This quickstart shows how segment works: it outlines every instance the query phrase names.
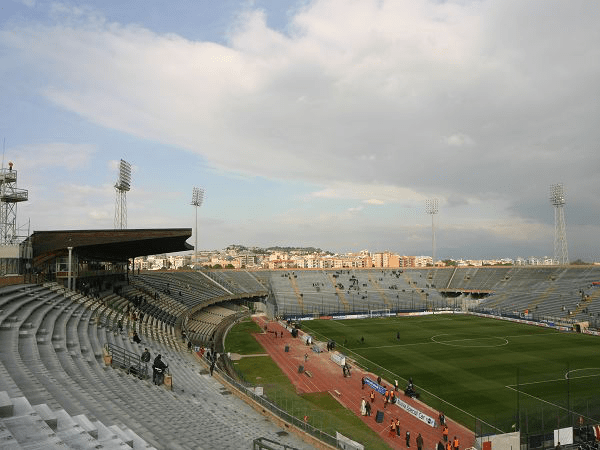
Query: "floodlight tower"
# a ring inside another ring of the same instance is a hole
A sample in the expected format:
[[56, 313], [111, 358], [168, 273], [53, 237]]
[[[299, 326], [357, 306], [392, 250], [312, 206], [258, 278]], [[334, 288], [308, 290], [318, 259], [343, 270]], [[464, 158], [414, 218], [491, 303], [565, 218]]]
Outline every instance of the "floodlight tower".
[[17, 203], [29, 200], [27, 190], [17, 188], [17, 171], [13, 169], [13, 162], [8, 162], [8, 169], [2, 167], [0, 170], [0, 245], [11, 245], [19, 242], [19, 237], [17, 231]]
[[115, 210], [114, 225], [115, 229], [127, 229], [127, 216], [126, 193], [130, 190], [131, 178], [131, 164], [121, 159], [119, 166], [119, 177], [115, 185], [116, 195]]
[[191, 206], [195, 206], [195, 235], [194, 258], [194, 263], [193, 268], [197, 261], [198, 236], [197, 219], [197, 215], [198, 207], [200, 207], [203, 201], [204, 197], [204, 192], [205, 192], [203, 188], [194, 187], [193, 190]]
[[435, 215], [439, 213], [439, 202], [437, 198], [435, 198], [426, 200], [426, 212], [431, 215], [432, 221], [432, 266], [435, 267], [435, 226], [434, 219]]
[[562, 184], [554, 184], [550, 186], [550, 203], [554, 206], [555, 220], [554, 253], [554, 259], [556, 263], [563, 265], [569, 263], [566, 236], [566, 228], [564, 212], [565, 199], [564, 192], [564, 188]]

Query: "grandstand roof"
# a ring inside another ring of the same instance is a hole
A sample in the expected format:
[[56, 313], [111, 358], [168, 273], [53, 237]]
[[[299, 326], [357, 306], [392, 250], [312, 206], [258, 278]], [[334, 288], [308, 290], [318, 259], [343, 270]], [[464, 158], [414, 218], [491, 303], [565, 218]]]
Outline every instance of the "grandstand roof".
[[91, 260], [116, 262], [125, 261], [129, 258], [148, 255], [192, 250], [193, 246], [186, 242], [192, 235], [192, 228], [173, 228], [171, 229], [139, 229], [117, 230], [73, 230], [51, 231], [34, 231], [30, 238], [33, 250], [34, 265], [43, 261], [67, 252], [69, 247], [73, 247], [80, 258], [87, 258]]

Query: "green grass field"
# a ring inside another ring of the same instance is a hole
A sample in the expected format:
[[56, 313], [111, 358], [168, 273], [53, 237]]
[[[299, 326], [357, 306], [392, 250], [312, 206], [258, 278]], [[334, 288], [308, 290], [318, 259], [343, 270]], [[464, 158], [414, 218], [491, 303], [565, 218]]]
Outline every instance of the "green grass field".
[[[358, 364], [392, 382], [397, 379], [402, 389], [410, 376], [421, 394], [421, 400], [478, 433], [510, 432], [517, 428], [524, 432], [532, 434], [570, 425], [570, 421], [583, 416], [586, 423], [600, 423], [600, 398], [598, 386], [600, 379], [600, 338], [504, 321], [459, 314], [396, 318], [351, 320], [319, 320], [303, 322], [302, 329], [319, 339], [334, 339], [337, 343], [337, 349], [356, 360]], [[571, 417], [566, 413], [573, 410]]]

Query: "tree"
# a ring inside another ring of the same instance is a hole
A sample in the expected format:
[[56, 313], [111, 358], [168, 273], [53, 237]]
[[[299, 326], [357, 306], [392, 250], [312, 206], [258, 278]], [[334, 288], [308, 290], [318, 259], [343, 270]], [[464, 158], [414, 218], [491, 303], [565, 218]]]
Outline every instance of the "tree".
[[580, 259], [578, 259], [574, 261], [569, 264], [576, 265], [588, 265], [589, 263], [584, 261]]
[[227, 264], [225, 268], [228, 269], [235, 269], [235, 267], [230, 263], [228, 264]]
[[219, 264], [214, 264], [216, 265], [212, 266], [212, 269], [222, 269], [222, 266]]

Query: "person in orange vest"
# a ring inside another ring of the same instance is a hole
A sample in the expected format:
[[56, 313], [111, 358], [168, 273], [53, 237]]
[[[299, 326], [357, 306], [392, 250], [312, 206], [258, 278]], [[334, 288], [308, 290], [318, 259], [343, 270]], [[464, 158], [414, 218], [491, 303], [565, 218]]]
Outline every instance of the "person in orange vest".
[[455, 437], [454, 435], [453, 444], [453, 450], [459, 450], [459, 440], [456, 435]]
[[446, 425], [444, 425], [443, 432], [443, 436], [444, 442], [448, 442], [448, 426]]
[[396, 403], [395, 402], [395, 395], [394, 390], [390, 389], [389, 402], [392, 404]]
[[395, 437], [396, 433], [396, 424], [393, 418], [392, 417], [391, 421], [389, 433], [389, 436]]
[[396, 428], [397, 436], [400, 436], [400, 422], [398, 416], [396, 419]]
[[374, 390], [371, 390], [370, 397], [371, 403], [374, 403], [375, 399], [375, 395]]
[[384, 409], [385, 409], [387, 404], [389, 400], [389, 395], [390, 395], [388, 390], [386, 389], [384, 396]]
[[452, 446], [451, 442], [447, 441], [449, 442], [446, 442], [446, 450], [452, 450]]

